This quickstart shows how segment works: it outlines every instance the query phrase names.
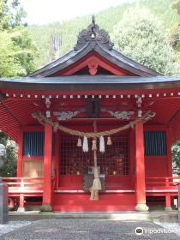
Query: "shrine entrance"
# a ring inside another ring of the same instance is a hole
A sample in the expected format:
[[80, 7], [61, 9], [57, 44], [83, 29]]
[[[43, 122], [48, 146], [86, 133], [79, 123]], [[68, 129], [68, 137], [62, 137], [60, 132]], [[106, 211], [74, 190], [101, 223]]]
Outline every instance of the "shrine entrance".
[[[60, 152], [60, 170], [59, 175], [82, 175], [86, 174], [91, 171], [91, 166], [94, 166], [93, 152], [91, 149], [87, 152], [83, 152], [81, 148], [77, 146], [77, 137], [73, 136], [66, 134], [68, 135], [61, 135]], [[98, 166], [101, 174], [108, 175], [129, 175], [129, 138], [128, 134], [117, 134], [112, 137], [113, 145], [107, 145], [104, 153], [97, 151]], [[99, 143], [97, 147], [99, 147]]]
[[[87, 152], [83, 152], [81, 147], [77, 147], [77, 137], [66, 134], [61, 134], [59, 164], [58, 176], [59, 182], [58, 184], [60, 188], [73, 190], [74, 189], [84, 190], [84, 181], [85, 175], [93, 176], [94, 161], [93, 156], [93, 152], [91, 148], [91, 139], [88, 139], [89, 151]], [[130, 158], [129, 147], [130, 143], [129, 138], [129, 133], [124, 133], [122, 134], [115, 134], [112, 138], [112, 145], [107, 145], [104, 153], [99, 152], [99, 141], [97, 144], [97, 161], [99, 172], [100, 177], [103, 177], [105, 182], [105, 186], [102, 192], [106, 191], [108, 189], [112, 189], [127, 188], [127, 186], [122, 186], [128, 182], [123, 179], [129, 179], [130, 169]], [[104, 140], [107, 141], [107, 138]]]

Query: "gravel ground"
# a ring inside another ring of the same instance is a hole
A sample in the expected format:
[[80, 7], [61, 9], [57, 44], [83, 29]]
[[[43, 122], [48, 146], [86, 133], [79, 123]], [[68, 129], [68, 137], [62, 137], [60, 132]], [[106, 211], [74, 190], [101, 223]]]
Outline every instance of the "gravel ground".
[[[19, 229], [1, 236], [0, 240], [121, 240], [137, 240], [141, 239], [148, 240], [180, 240], [180, 237], [173, 233], [169, 233], [167, 229], [165, 229], [158, 225], [151, 222], [143, 221], [115, 221], [109, 220], [75, 219], [50, 219], [48, 220], [42, 220], [36, 221], [30, 224]], [[139, 235], [135, 234], [135, 230], [138, 226], [142, 228], [143, 234]]]
[[179, 236], [180, 236], [180, 224], [176, 223], [165, 223], [157, 222], [159, 223], [155, 223], [165, 228], [170, 230], [175, 233]]
[[31, 222], [29, 221], [10, 221], [6, 224], [0, 224], [0, 236], [4, 234], [8, 233], [19, 228], [29, 225]]

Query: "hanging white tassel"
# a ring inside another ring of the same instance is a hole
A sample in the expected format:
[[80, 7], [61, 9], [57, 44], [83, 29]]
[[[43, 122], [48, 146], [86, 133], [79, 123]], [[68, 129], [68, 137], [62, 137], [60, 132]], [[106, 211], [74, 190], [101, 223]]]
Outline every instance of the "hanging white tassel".
[[96, 140], [94, 138], [92, 141], [92, 150], [97, 150]]
[[83, 152], [88, 152], [88, 140], [86, 136], [84, 136], [83, 143]]
[[78, 138], [77, 147], [82, 147], [82, 142], [80, 137]]
[[112, 145], [112, 141], [110, 136], [108, 136], [107, 141], [107, 145]]
[[104, 138], [102, 135], [100, 138], [99, 151], [102, 153], [106, 152], [105, 151], [105, 143]]

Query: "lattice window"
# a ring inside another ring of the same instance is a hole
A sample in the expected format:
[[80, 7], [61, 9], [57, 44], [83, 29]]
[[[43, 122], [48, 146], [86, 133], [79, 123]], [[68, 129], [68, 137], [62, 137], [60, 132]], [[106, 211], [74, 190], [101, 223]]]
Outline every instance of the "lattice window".
[[[69, 135], [61, 135], [60, 160], [60, 175], [82, 175], [88, 172], [88, 167], [93, 165], [93, 152], [91, 149], [91, 140], [88, 140], [89, 145], [89, 149], [90, 149], [88, 153], [84, 153], [81, 148], [76, 146], [77, 144], [77, 138]], [[110, 147], [106, 145], [106, 149], [105, 153], [101, 153], [97, 151], [98, 162], [98, 166], [100, 166], [100, 173], [108, 175], [128, 175], [129, 171], [129, 142], [128, 135], [118, 135], [111, 138], [113, 143]]]

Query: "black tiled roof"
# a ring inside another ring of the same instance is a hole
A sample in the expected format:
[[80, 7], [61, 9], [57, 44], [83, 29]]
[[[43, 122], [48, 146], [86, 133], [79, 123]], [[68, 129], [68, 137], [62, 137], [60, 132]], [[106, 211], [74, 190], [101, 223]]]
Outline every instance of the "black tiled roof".
[[45, 77], [28, 77], [12, 79], [0, 79], [0, 88], [24, 89], [31, 90], [29, 89], [38, 90], [112, 90], [145, 89], [171, 88], [176, 87], [180, 87], [180, 76], [163, 76], [145, 77], [133, 76], [129, 77], [125, 76], [103, 75], [92, 76], [88, 75], [83, 76], [73, 75], [75, 76]]

